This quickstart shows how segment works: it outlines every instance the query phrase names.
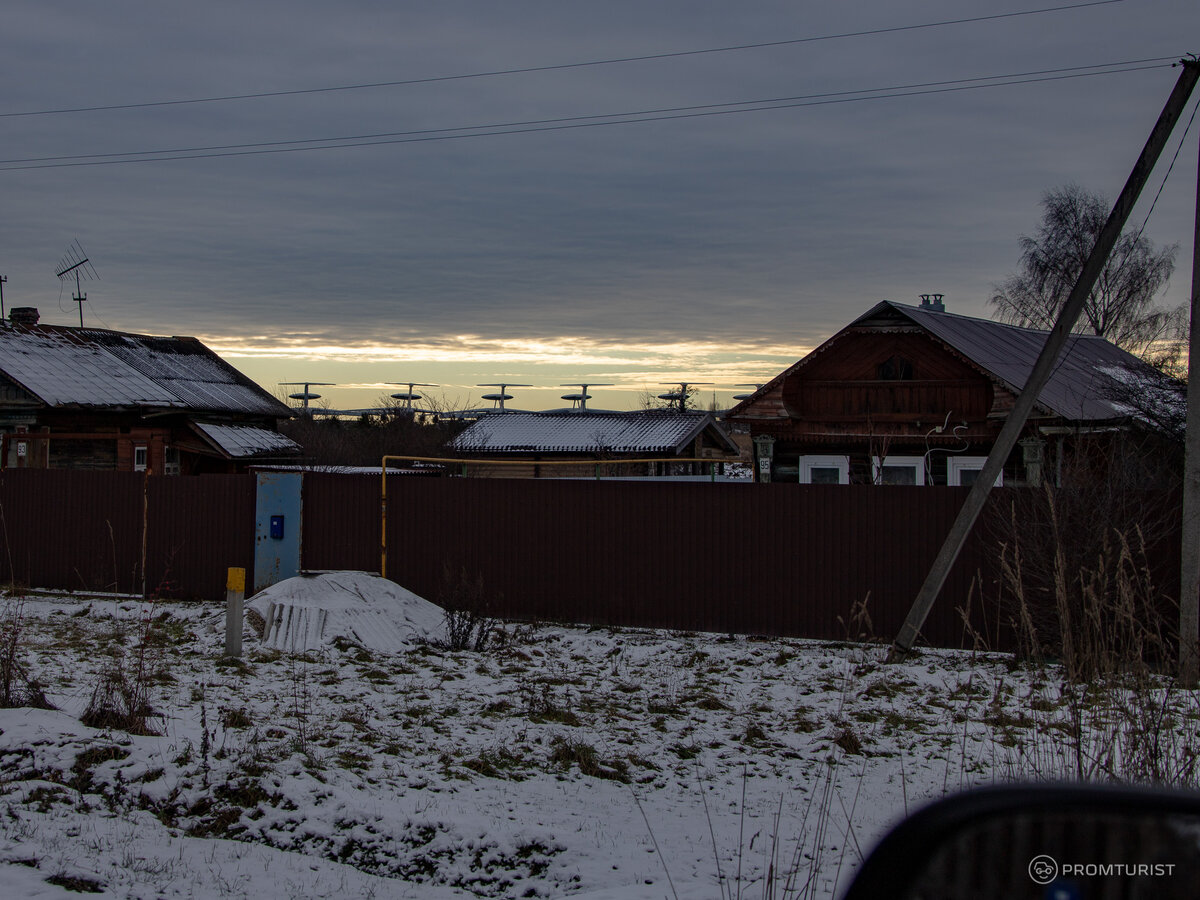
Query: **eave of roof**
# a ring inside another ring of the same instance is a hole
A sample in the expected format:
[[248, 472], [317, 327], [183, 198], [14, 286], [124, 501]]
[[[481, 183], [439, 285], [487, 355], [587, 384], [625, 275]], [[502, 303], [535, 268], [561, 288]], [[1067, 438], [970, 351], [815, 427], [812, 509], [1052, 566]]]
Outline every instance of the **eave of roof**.
[[303, 452], [301, 447], [286, 436], [262, 427], [252, 425], [193, 422], [190, 427], [208, 444], [226, 458], [235, 460], [284, 458], [298, 455]]

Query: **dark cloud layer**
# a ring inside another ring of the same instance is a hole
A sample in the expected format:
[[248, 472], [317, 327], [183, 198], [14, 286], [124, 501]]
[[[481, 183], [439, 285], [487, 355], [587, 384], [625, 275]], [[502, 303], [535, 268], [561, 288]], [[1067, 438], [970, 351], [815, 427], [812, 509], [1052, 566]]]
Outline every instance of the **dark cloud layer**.
[[[331, 343], [428, 340], [467, 332], [509, 338], [813, 343], [876, 300], [942, 290], [956, 310], [985, 315], [989, 288], [1011, 271], [1019, 232], [1033, 228], [1042, 191], [1071, 180], [1114, 196], [1125, 178], [1178, 72], [1163, 69], [984, 90], [629, 125], [217, 159], [0, 172], [0, 274], [8, 275], [5, 303], [38, 305], [51, 321], [71, 322], [76, 310], [52, 271], [71, 239], [82, 240], [103, 280], [88, 286], [92, 321], [120, 328], [209, 335], [312, 333]], [[820, 4], [773, 3], [361, 3], [51, 4], [11, 0], [0, 41], [5, 113], [427, 77], [879, 28], [1033, 8], [1036, 4], [968, 2]], [[5, 159], [193, 147], [421, 130], [780, 97], [1181, 55], [1200, 21], [1194, 2], [1128, 0], [1074, 11], [768, 49], [401, 87], [129, 110], [3, 119]], [[1189, 246], [1196, 153], [1192, 137], [1148, 227], [1153, 239]], [[1180, 303], [1187, 291], [1184, 265], [1170, 296]]]

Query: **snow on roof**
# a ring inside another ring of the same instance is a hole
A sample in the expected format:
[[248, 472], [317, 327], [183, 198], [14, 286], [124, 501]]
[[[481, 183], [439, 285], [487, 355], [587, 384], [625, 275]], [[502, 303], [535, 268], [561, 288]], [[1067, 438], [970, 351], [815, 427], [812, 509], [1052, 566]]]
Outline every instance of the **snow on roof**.
[[0, 327], [0, 371], [49, 406], [120, 407], [172, 409], [285, 417], [290, 415], [288, 409], [193, 337], [158, 337], [92, 329], [79, 329], [54, 326], [27, 327]]
[[230, 458], [237, 459], [291, 455], [302, 452], [302, 448], [290, 439], [273, 431], [258, 426], [202, 423], [192, 423], [193, 427]]
[[451, 445], [454, 450], [476, 452], [510, 452], [533, 451], [562, 452], [678, 452], [706, 427], [713, 426], [719, 432], [711, 415], [704, 413], [648, 413], [627, 414], [579, 414], [512, 413], [488, 416], [476, 422], [454, 439]]

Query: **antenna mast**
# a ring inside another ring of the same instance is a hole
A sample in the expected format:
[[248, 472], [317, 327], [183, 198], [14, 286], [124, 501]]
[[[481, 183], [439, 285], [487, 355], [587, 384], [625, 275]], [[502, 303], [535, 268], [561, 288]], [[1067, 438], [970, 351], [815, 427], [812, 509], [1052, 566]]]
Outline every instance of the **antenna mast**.
[[79, 304], [80, 328], [84, 327], [82, 305], [87, 299], [86, 294], [81, 291], [80, 284], [81, 272], [85, 278], [98, 280], [99, 276], [91, 265], [88, 258], [79, 241], [75, 239], [69, 247], [64, 257], [60, 260], [56, 275], [60, 280], [69, 274], [74, 273], [76, 284], [76, 289], [72, 299]]

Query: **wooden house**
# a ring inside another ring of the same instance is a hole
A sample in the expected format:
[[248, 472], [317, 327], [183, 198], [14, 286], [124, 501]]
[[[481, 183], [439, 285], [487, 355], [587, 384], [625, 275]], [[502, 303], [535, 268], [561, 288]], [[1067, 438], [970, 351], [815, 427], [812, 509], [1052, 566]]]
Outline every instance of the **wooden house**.
[[[945, 312], [941, 301], [927, 301], [918, 307], [886, 301], [880, 302], [728, 412], [727, 423], [750, 431], [770, 479], [814, 483], [871, 483], [969, 485], [976, 476], [1043, 347], [1048, 332]], [[1098, 336], [1072, 335], [1049, 382], [1043, 391], [1017, 450], [1007, 459], [1001, 481], [1010, 484], [1037, 484], [1060, 475], [1067, 442], [1082, 435], [1112, 434], [1131, 427], [1135, 418], [1114, 389], [1128, 378], [1154, 374], [1145, 363]]]
[[18, 307], [0, 330], [0, 467], [100, 469], [175, 474], [241, 471], [252, 463], [294, 459], [302, 449], [277, 431], [277, 423], [293, 412], [193, 337], [159, 337], [105, 330], [39, 325], [37, 310]]
[[470, 465], [470, 474], [500, 477], [590, 477], [681, 477], [706, 475], [739, 458], [739, 449], [710, 413], [663, 411], [623, 413], [594, 413], [587, 411], [543, 413], [502, 413], [485, 415], [456, 437], [448, 448], [463, 459], [500, 460], [499, 464]]

